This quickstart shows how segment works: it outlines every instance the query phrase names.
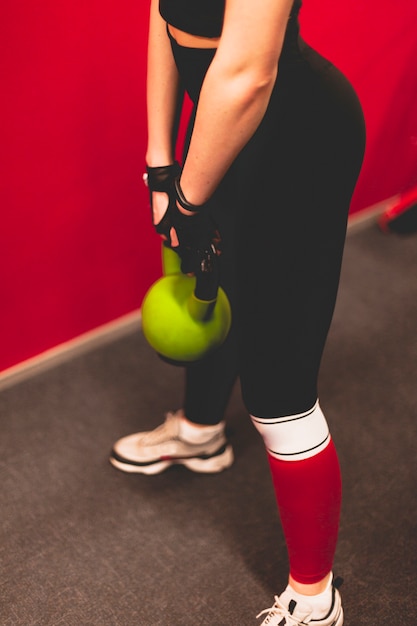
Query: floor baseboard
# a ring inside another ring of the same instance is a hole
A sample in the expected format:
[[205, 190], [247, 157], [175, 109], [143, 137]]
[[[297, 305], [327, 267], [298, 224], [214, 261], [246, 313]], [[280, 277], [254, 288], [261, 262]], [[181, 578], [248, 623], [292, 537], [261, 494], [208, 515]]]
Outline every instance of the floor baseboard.
[[372, 222], [376, 223], [380, 215], [385, 212], [387, 208], [397, 201], [399, 196], [397, 195], [383, 201], [351, 215], [349, 218], [347, 231], [348, 235], [368, 226]]
[[75, 338], [63, 343], [0, 372], [0, 391], [51, 368], [82, 354], [139, 330], [141, 326], [141, 315], [140, 310], [136, 310], [108, 323], [102, 325]]

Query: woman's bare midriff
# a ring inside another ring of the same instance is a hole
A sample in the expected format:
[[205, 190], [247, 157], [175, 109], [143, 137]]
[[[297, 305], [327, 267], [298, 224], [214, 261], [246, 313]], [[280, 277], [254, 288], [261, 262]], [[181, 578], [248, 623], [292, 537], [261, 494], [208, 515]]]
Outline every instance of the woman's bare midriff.
[[217, 48], [220, 38], [212, 38], [194, 35], [178, 29], [169, 24], [168, 25], [168, 29], [170, 34], [177, 43], [181, 46], [191, 48], [197, 48], [208, 49]]

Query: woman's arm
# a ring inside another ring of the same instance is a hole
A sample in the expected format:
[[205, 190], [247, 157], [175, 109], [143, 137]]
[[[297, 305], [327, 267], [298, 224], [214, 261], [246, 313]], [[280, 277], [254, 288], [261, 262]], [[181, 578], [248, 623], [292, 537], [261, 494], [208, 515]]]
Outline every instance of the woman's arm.
[[188, 201], [196, 205], [203, 204], [211, 195], [238, 154], [254, 133], [261, 121], [266, 110], [276, 78], [278, 63], [292, 2], [292, 0], [226, 0], [224, 24], [217, 52], [207, 73], [201, 91], [195, 124], [187, 157], [181, 178], [181, 187]]
[[166, 24], [159, 13], [159, 0], [151, 0], [147, 72], [147, 108], [148, 130], [148, 142], [146, 154], [146, 161], [149, 167], [170, 165], [174, 160], [174, 153], [175, 127], [180, 100], [179, 79], [166, 29]]

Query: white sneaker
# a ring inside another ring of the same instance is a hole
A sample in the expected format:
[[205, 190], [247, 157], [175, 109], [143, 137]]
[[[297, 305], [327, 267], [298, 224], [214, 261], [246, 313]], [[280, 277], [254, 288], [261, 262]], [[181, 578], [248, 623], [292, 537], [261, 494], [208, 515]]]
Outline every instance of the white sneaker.
[[275, 596], [275, 601], [272, 607], [265, 610], [258, 614], [257, 618], [267, 613], [266, 617], [260, 626], [302, 626], [306, 625], [317, 626], [343, 626], [343, 612], [340, 595], [338, 589], [343, 582], [341, 578], [337, 578], [333, 581], [332, 588], [332, 601], [330, 609], [327, 615], [320, 619], [313, 619], [311, 606], [306, 603], [298, 603], [290, 597], [290, 593], [287, 589], [280, 597]]
[[152, 431], [140, 432], [124, 437], [115, 443], [110, 458], [112, 465], [122, 471], [132, 473], [156, 474], [175, 464], [183, 465], [194, 472], [209, 473], [219, 472], [227, 468], [232, 464], [234, 459], [231, 445], [226, 440], [224, 422], [211, 426], [202, 426], [195, 431], [192, 443], [184, 437], [184, 432], [190, 424], [185, 418], [181, 410], [174, 413], [167, 413], [165, 422]]

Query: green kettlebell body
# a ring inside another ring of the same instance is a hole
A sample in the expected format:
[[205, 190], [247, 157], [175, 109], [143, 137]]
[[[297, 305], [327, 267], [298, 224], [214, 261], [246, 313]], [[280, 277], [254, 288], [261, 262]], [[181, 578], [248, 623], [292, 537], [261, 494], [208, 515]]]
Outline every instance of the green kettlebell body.
[[185, 362], [192, 362], [200, 359], [222, 344], [228, 333], [231, 323], [231, 311], [229, 302], [223, 290], [219, 288], [216, 300], [209, 302], [197, 299], [194, 294], [196, 278], [177, 273], [173, 273], [161, 278], [153, 284], [147, 293], [142, 304], [142, 326], [145, 337], [150, 345], [161, 355], [172, 361]]

